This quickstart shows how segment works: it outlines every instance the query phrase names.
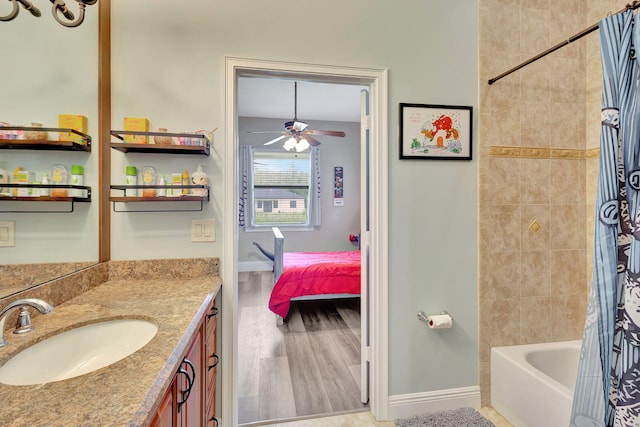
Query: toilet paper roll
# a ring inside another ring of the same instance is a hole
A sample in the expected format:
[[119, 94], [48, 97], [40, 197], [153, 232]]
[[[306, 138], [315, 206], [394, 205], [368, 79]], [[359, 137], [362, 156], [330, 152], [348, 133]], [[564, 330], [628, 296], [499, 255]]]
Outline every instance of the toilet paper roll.
[[434, 315], [428, 316], [427, 321], [429, 328], [434, 329], [444, 329], [452, 327], [452, 319], [450, 315], [446, 314], [442, 314], [440, 315]]

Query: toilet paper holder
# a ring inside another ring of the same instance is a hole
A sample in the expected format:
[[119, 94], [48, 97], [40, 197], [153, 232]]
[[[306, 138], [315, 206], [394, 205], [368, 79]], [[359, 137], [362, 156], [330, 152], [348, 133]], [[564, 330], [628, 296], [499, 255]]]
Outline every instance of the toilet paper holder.
[[[422, 321], [427, 322], [428, 322], [428, 317], [425, 313], [424, 311], [419, 311], [417, 314], [417, 318]], [[452, 318], [450, 319], [453, 320], [453, 317], [446, 311], [441, 311], [440, 314], [443, 315], [448, 315]]]

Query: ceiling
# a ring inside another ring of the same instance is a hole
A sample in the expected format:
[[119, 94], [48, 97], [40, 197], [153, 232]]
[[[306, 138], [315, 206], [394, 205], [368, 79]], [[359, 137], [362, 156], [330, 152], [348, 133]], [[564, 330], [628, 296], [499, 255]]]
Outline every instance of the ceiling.
[[[303, 121], [310, 121], [314, 120], [360, 122], [360, 91], [366, 86], [302, 81], [298, 80], [297, 97], [297, 118]], [[237, 102], [238, 116], [243, 117], [294, 119], [294, 80], [290, 79], [269, 77], [252, 77], [238, 77], [238, 98]]]

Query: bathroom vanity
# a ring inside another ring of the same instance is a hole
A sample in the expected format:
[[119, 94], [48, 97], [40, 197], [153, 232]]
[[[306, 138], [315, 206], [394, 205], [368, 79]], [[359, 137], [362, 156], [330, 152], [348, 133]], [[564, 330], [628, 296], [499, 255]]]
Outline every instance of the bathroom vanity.
[[[154, 322], [158, 328], [156, 335], [142, 348], [125, 358], [101, 369], [73, 378], [36, 385], [21, 386], [0, 384], [0, 398], [3, 403], [0, 413], [0, 425], [17, 426], [57, 425], [61, 426], [98, 425], [120, 426], [175, 425], [175, 419], [202, 420], [202, 425], [215, 426], [215, 386], [218, 358], [216, 351], [217, 296], [221, 286], [215, 259], [215, 275], [207, 265], [199, 270], [192, 264], [183, 269], [176, 265], [179, 260], [157, 260], [142, 262], [109, 262], [108, 280], [54, 307], [51, 314], [33, 316], [35, 331], [20, 336], [7, 331], [8, 346], [0, 349], [0, 366], [16, 354], [39, 341], [77, 327], [113, 319], [143, 319]], [[157, 266], [172, 262], [175, 267], [165, 271]], [[55, 295], [39, 295], [44, 299], [55, 299]]]

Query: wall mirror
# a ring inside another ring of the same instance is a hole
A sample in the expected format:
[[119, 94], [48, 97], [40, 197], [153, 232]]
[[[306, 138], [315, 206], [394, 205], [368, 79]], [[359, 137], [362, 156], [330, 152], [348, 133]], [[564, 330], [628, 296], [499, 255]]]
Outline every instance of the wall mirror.
[[[56, 22], [51, 15], [49, 1], [35, 0], [34, 5], [41, 9], [42, 17], [36, 18], [23, 9], [13, 21], [0, 22], [0, 55], [3, 65], [1, 75], [3, 91], [0, 107], [0, 121], [15, 126], [29, 126], [36, 122], [47, 128], [59, 128], [59, 114], [81, 115], [87, 117], [87, 134], [92, 137], [91, 151], [46, 150], [41, 147], [29, 148], [0, 147], [0, 166], [10, 177], [17, 168], [32, 172], [37, 184], [46, 172], [50, 178], [55, 165], [63, 165], [69, 172], [72, 165], [81, 165], [84, 170], [84, 185], [91, 188], [91, 201], [80, 203], [8, 200], [0, 196], [0, 226], [5, 225], [4, 232], [15, 230], [14, 246], [0, 246], [0, 298], [64, 275], [98, 262], [100, 241], [99, 218], [100, 197], [99, 184], [100, 147], [98, 131], [99, 119], [98, 107], [99, 7], [88, 8], [82, 26], [69, 29]], [[60, 135], [56, 132], [48, 132], [47, 140], [57, 140]], [[7, 15], [10, 11], [3, 5], [0, 15]], [[58, 212], [72, 208], [72, 212]]]

